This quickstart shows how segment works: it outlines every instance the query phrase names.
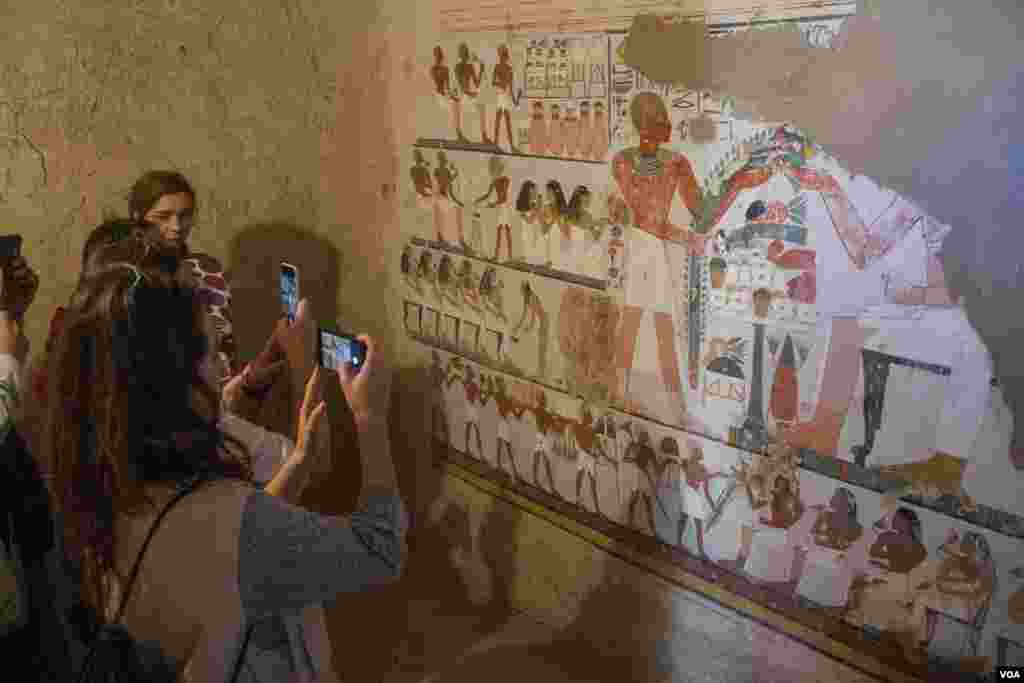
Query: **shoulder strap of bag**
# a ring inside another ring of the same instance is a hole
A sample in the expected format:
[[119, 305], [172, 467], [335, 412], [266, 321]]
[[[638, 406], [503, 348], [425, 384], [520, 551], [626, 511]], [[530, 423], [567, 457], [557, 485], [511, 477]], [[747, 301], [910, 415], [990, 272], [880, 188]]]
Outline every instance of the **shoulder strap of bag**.
[[142, 560], [150, 542], [158, 527], [172, 507], [191, 492], [195, 490], [199, 482], [199, 477], [192, 479], [176, 493], [164, 507], [154, 521], [140, 550], [135, 561], [114, 623], [120, 622], [122, 618], [141, 565]]
[[230, 679], [231, 683], [237, 683], [248, 648], [251, 635], [254, 627], [250, 624], [246, 629], [244, 640], [236, 659], [235, 662], [232, 675]]

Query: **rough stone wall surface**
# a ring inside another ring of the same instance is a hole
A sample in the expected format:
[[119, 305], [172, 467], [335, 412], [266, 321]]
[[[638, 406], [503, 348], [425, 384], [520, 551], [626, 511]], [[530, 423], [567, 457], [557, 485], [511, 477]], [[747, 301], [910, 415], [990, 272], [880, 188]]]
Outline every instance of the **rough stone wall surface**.
[[88, 232], [109, 213], [127, 213], [126, 194], [136, 176], [149, 168], [175, 168], [184, 172], [198, 189], [199, 214], [192, 247], [225, 259], [230, 236], [250, 222], [268, 218], [290, 220], [337, 238], [339, 225], [319, 197], [318, 131], [328, 130], [337, 108], [334, 24], [324, 21], [302, 2], [270, 3], [219, 2], [214, 4], [178, 0], [155, 2], [18, 3], [4, 16], [0, 84], [0, 196], [0, 224], [26, 235], [25, 253], [44, 274], [37, 307], [28, 324], [29, 337], [38, 349], [52, 307], [65, 302], [79, 269], [80, 249]]

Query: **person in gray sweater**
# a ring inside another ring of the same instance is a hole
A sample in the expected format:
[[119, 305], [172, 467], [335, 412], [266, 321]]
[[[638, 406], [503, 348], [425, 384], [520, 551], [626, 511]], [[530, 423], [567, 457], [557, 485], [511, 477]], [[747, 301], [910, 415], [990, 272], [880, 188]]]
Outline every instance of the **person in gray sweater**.
[[81, 570], [81, 601], [99, 623], [110, 620], [121, 603], [124, 582], [157, 513], [185, 483], [198, 479], [202, 483], [167, 514], [145, 553], [121, 623], [151, 655], [155, 680], [226, 681], [240, 659], [240, 682], [283, 680], [312, 668], [312, 660], [296, 663], [284, 614], [329, 601], [341, 593], [361, 590], [394, 580], [402, 571], [408, 522], [405, 507], [397, 491], [387, 432], [388, 372], [373, 339], [362, 337], [369, 350], [363, 367], [357, 374], [348, 366], [339, 371], [341, 385], [357, 426], [364, 481], [358, 510], [347, 517], [323, 516], [297, 506], [310, 473], [329, 469], [330, 451], [310, 447], [310, 438], [326, 415], [319, 393], [322, 367], [307, 382], [294, 449], [263, 489], [253, 483], [252, 460], [243, 441], [223, 427], [213, 334], [195, 289], [154, 271], [115, 262], [82, 283], [74, 296], [52, 359], [51, 396], [43, 456], [50, 464], [54, 504], [60, 514], [64, 550]]

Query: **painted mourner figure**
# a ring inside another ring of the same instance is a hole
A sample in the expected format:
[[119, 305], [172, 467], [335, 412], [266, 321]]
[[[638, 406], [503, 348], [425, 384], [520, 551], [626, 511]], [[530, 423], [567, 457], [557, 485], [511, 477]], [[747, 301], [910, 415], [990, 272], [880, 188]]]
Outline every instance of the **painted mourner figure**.
[[660, 467], [655, 449], [650, 442], [650, 436], [643, 428], [630, 426], [630, 431], [634, 436], [627, 447], [623, 462], [629, 464], [633, 475], [627, 485], [629, 491], [628, 510], [628, 523], [631, 527], [636, 525], [636, 507], [639, 503], [647, 515], [649, 528], [652, 535], [656, 534], [656, 520], [654, 510], [655, 500], [661, 506], [661, 501], [657, 497], [657, 482], [660, 472]]
[[540, 480], [540, 469], [543, 464], [547, 478], [549, 492], [558, 497], [563, 498], [555, 483], [551, 459], [555, 446], [555, 438], [564, 434], [567, 423], [565, 419], [548, 410], [546, 392], [538, 391], [532, 411], [534, 414], [537, 427], [537, 440], [533, 454], [533, 482], [538, 488], [545, 490]]
[[521, 419], [527, 408], [507, 395], [504, 377], [496, 376], [493, 380], [495, 386], [493, 395], [498, 415], [496, 446], [497, 457], [496, 462], [498, 469], [502, 469], [503, 458], [507, 457], [510, 464], [511, 475], [518, 481], [522, 481], [516, 463], [512, 442], [509, 418]]
[[465, 433], [465, 450], [467, 454], [473, 455], [470, 445], [470, 438], [473, 431], [475, 431], [477, 450], [475, 457], [480, 460], [484, 460], [482, 440], [479, 425], [480, 418], [479, 411], [482, 406], [486, 404], [488, 398], [477, 381], [474, 368], [466, 364], [463, 384], [465, 395], [466, 418]]
[[599, 458], [606, 459], [614, 465], [614, 460], [604, 451], [604, 447], [598, 436], [590, 409], [584, 404], [581, 408], [580, 420], [571, 422], [569, 426], [570, 430], [570, 446], [575, 452], [577, 466], [576, 487], [576, 504], [584, 508], [583, 489], [585, 483], [589, 484], [594, 510], [599, 514], [604, 514], [601, 509], [598, 491], [597, 470], [597, 462]]

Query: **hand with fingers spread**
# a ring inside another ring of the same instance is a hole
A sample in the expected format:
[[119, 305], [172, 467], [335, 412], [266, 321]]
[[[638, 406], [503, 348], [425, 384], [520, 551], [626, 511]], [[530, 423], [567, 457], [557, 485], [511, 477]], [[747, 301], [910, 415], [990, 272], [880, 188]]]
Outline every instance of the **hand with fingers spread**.
[[368, 335], [360, 335], [356, 338], [366, 345], [367, 351], [361, 369], [356, 370], [347, 362], [339, 371], [340, 383], [348, 404], [358, 425], [372, 419], [387, 419], [390, 401], [390, 369], [386, 365], [375, 342]]
[[0, 291], [0, 353], [22, 356], [26, 349], [27, 340], [22, 337], [22, 317], [34, 299], [39, 285], [38, 275], [27, 264], [24, 258], [16, 257], [2, 268], [2, 291]]
[[33, 301], [38, 290], [39, 282], [38, 275], [28, 265], [23, 257], [19, 256], [14, 258], [2, 268], [2, 293], [0, 293], [0, 310], [7, 312], [13, 317], [22, 317]]

